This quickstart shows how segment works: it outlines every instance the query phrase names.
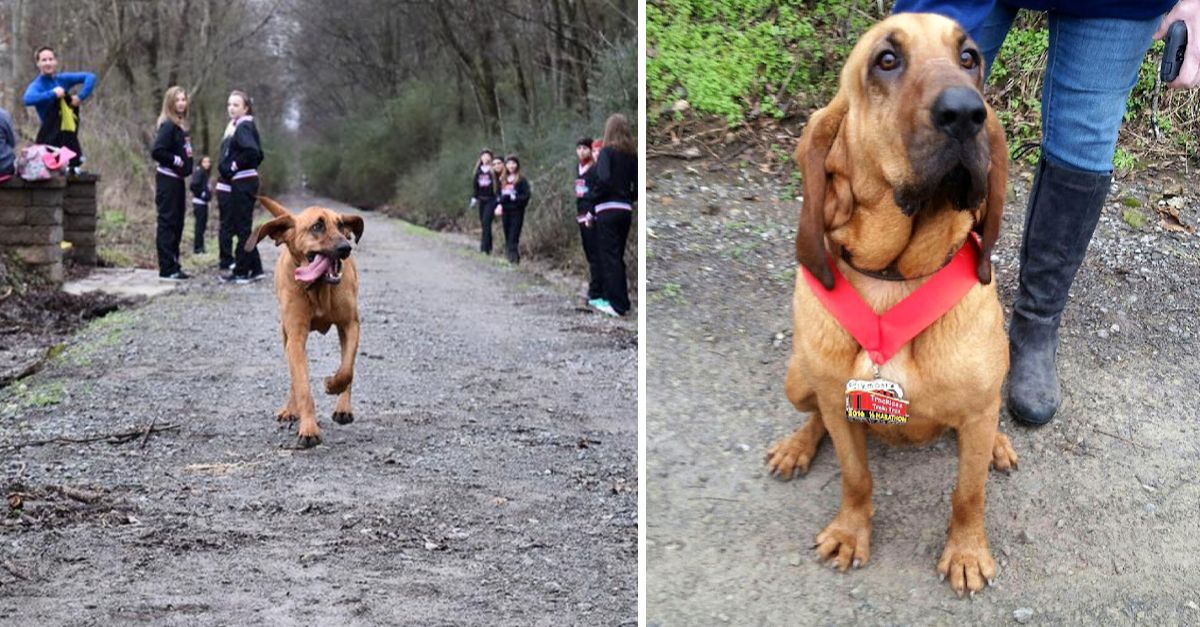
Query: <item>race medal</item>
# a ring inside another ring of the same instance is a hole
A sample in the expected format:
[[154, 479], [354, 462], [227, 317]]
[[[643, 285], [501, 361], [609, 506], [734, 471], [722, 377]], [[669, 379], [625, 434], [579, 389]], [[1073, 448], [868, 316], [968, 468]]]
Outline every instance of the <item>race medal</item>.
[[846, 417], [851, 421], [875, 424], [902, 425], [907, 423], [908, 416], [907, 409], [909, 401], [903, 399], [903, 391], [897, 383], [877, 377], [871, 380], [852, 379], [847, 382], [846, 393]]

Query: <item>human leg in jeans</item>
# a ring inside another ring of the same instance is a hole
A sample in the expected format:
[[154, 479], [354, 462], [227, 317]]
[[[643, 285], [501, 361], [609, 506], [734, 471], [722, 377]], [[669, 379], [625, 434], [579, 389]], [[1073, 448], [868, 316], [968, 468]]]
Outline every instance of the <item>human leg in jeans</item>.
[[[1069, 17], [1051, 12], [1048, 17], [1049, 43], [1042, 100], [1042, 155], [1028, 203], [1021, 247], [1019, 284], [1010, 329], [1009, 410], [1018, 421], [1033, 425], [1045, 424], [1055, 415], [1062, 397], [1055, 366], [1059, 324], [1073, 278], [1081, 265], [1111, 183], [1112, 159], [1127, 99], [1160, 18], [1136, 20]], [[981, 29], [980, 42], [989, 66], [1016, 12], [999, 5]]]

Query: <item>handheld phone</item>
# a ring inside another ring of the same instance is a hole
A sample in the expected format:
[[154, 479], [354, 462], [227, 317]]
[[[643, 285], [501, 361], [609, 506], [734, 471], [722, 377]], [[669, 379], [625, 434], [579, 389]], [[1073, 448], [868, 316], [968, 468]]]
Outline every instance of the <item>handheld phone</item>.
[[1175, 21], [1169, 26], [1164, 40], [1165, 44], [1160, 69], [1160, 77], [1163, 84], [1174, 80], [1179, 74], [1184, 58], [1185, 51], [1187, 46], [1188, 34], [1184, 21]]

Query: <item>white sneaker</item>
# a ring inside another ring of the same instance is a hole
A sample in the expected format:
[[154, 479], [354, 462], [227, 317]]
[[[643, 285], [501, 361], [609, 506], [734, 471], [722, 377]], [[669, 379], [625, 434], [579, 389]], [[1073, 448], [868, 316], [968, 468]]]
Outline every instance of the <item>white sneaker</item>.
[[620, 314], [616, 312], [611, 305], [606, 301], [602, 301], [596, 305], [595, 304], [595, 309], [600, 312], [613, 317], [620, 317]]

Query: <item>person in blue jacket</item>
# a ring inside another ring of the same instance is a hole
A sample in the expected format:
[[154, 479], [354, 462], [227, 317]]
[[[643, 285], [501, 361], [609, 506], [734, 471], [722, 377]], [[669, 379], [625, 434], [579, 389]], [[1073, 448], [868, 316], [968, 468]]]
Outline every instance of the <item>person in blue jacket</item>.
[[1189, 35], [1186, 58], [1179, 76], [1169, 87], [1194, 87], [1200, 80], [1200, 0], [937, 0], [897, 0], [894, 12], [935, 12], [956, 19], [980, 45], [989, 70], [1018, 12], [1022, 8], [1046, 12], [1049, 41], [1041, 105], [1042, 123], [1041, 157], [1028, 201], [1020, 253], [1019, 284], [1009, 331], [1011, 362], [1009, 377], [1008, 408], [1015, 419], [1031, 426], [1049, 423], [1061, 404], [1062, 394], [1055, 367], [1059, 325], [1073, 279], [1082, 262], [1110, 187], [1117, 136], [1127, 101], [1152, 40], [1164, 36], [1167, 26], [1179, 19], [1187, 23]]
[[[36, 108], [41, 124], [34, 142], [59, 147], [66, 147], [77, 153], [68, 166], [77, 172], [84, 160], [83, 153], [78, 137], [79, 114], [80, 104], [90, 96], [96, 82], [95, 75], [89, 72], [57, 73], [58, 63], [54, 49], [43, 45], [34, 55], [40, 73], [27, 87], [23, 100], [24, 105]], [[82, 87], [77, 94], [70, 94], [71, 89], [82, 83]]]

